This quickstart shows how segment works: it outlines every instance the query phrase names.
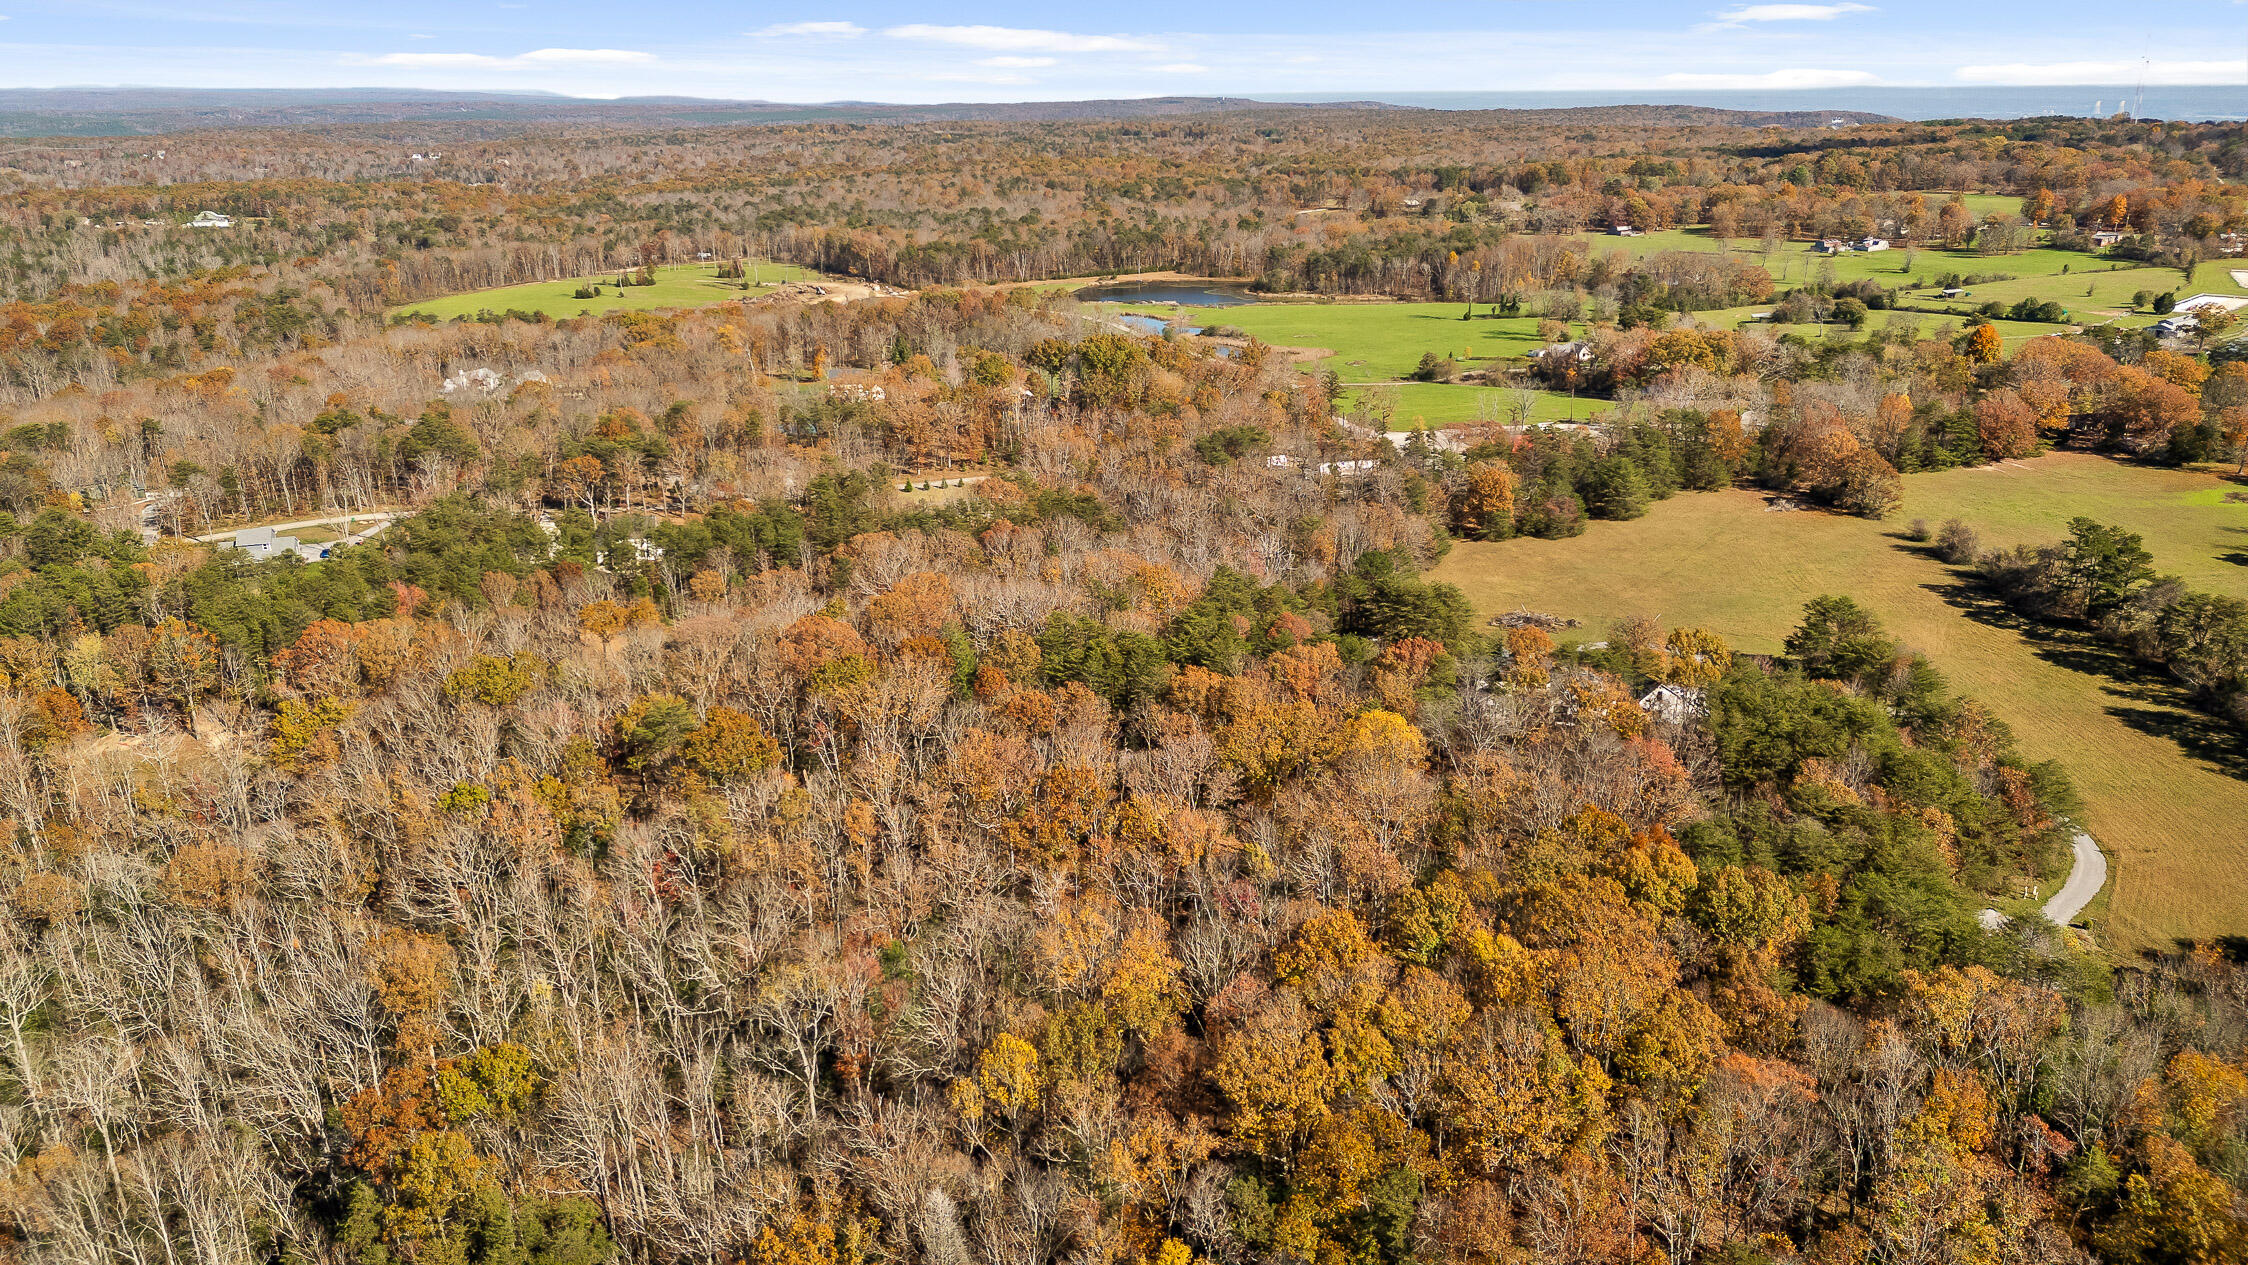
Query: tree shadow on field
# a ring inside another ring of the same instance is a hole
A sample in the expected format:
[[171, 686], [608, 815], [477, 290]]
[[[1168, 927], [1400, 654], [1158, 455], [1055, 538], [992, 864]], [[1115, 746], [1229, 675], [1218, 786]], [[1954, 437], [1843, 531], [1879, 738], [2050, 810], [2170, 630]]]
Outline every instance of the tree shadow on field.
[[1926, 540], [1915, 540], [1908, 531], [1898, 530], [1882, 534], [1893, 542], [1892, 546], [1900, 551], [1944, 566], [1939, 549], [1933, 538]]
[[2189, 950], [2206, 945], [2214, 945], [2229, 959], [2235, 963], [2248, 962], [2248, 936], [2226, 935], [2203, 941], [2181, 941], [2182, 948]]
[[2188, 757], [2231, 777], [2248, 780], [2248, 740], [2227, 722], [2197, 707], [2188, 693], [2163, 671], [2140, 662], [2081, 628], [2051, 625], [2016, 612], [1962, 572], [1950, 571], [1944, 580], [1922, 585], [1974, 622], [2015, 633], [2040, 659], [2093, 679], [2106, 699], [2104, 710], [2119, 721], [2142, 732], [2174, 742]]

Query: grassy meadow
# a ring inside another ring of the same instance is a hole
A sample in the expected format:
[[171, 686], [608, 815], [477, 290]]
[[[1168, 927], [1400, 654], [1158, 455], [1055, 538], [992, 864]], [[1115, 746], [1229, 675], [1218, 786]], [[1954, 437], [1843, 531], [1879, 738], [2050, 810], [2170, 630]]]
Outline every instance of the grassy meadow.
[[1256, 304], [1211, 311], [1205, 318], [1211, 324], [1233, 327], [1275, 346], [1333, 348], [1335, 355], [1308, 365], [1314, 373], [1333, 368], [1346, 383], [1396, 382], [1412, 374], [1424, 353], [1432, 351], [1467, 361], [1523, 357], [1540, 347], [1536, 317], [1487, 317], [1483, 306], [1473, 320], [1461, 320], [1464, 303], [1363, 303]]
[[[2230, 267], [2243, 261], [2207, 261], [2196, 268], [2190, 281], [2176, 268], [2161, 268], [2037, 245], [2011, 254], [1986, 256], [1973, 250], [1903, 249], [1827, 256], [1806, 241], [1782, 241], [1769, 253], [1757, 239], [1719, 239], [1704, 226], [1651, 232], [1635, 238], [1590, 238], [1594, 252], [1621, 249], [1636, 258], [1673, 250], [1735, 253], [1766, 268], [1782, 290], [1819, 280], [1846, 282], [1870, 279], [1890, 288], [1908, 287], [1907, 302], [1966, 314], [1987, 301], [2013, 303], [2026, 298], [2056, 302], [2069, 309], [2072, 319], [2093, 324], [2127, 313], [2131, 297], [2138, 291], [2248, 295], [2230, 276]], [[1963, 277], [2002, 275], [2011, 280], [1974, 283], [1964, 301], [1943, 301], [1935, 295], [1940, 281], [1951, 274]], [[1993, 210], [2016, 210], [2015, 199], [1972, 194], [1966, 201], [1979, 216]], [[2160, 319], [2141, 311], [2134, 324]]]
[[[1391, 386], [1362, 386], [1345, 392], [1341, 406], [1352, 414], [1363, 414], [1371, 403], [1389, 404], [1390, 429], [1416, 429], [1421, 424], [1443, 426], [1496, 419], [1511, 420], [1514, 394], [1510, 389], [1467, 384], [1405, 383]], [[1584, 421], [1615, 408], [1609, 401], [1541, 391], [1533, 394], [1529, 420], [1536, 422]]]
[[1621, 616], [1645, 614], [1669, 624], [1707, 625], [1744, 652], [1776, 652], [1809, 597], [1828, 592], [1852, 594], [1946, 673], [1958, 691], [1981, 699], [2014, 729], [2026, 755], [2062, 762], [2086, 800], [2083, 821], [2113, 858], [2103, 935], [2115, 948], [2141, 949], [2188, 937], [2248, 934], [2238, 883], [2248, 863], [2248, 750], [2228, 729], [2187, 705], [2169, 682], [2081, 635], [2025, 624], [1903, 535], [1903, 523], [1959, 517], [1979, 529], [1988, 545], [2052, 541], [2080, 514], [2141, 532], [2160, 569], [2207, 590], [2248, 599], [2248, 505], [2223, 502], [2229, 485], [2211, 474], [2130, 466], [2083, 454], [2055, 454], [2028, 461], [1906, 477], [1904, 510], [1882, 524], [1814, 511], [1770, 512], [1763, 494], [1743, 490], [1675, 496], [1636, 521], [1594, 523], [1580, 539], [1458, 544], [1434, 574], [1461, 587], [1486, 616], [1523, 606], [1584, 620], [1574, 638], [1597, 639]]
[[[1419, 423], [1447, 425], [1484, 419], [1486, 406], [1504, 413], [1509, 406], [1506, 388], [1406, 381], [1427, 351], [1456, 358], [1471, 368], [1493, 359], [1522, 358], [1541, 346], [1535, 317], [1488, 317], [1484, 306], [1472, 320], [1462, 320], [1463, 303], [1348, 303], [1256, 304], [1218, 309], [1185, 309], [1189, 322], [1234, 328], [1274, 346], [1329, 349], [1329, 355], [1304, 363], [1303, 372], [1318, 374], [1332, 368], [1345, 383], [1360, 388], [1346, 393], [1343, 407], [1358, 414], [1374, 392], [1389, 397], [1392, 428], [1409, 428]], [[1607, 402], [1539, 392], [1530, 415], [1536, 421], [1580, 420], [1611, 407]], [[1170, 309], [1130, 305], [1132, 314], [1167, 319]]]
[[[1814, 340], [1826, 338], [1858, 340], [1868, 331], [1902, 323], [1912, 326], [1917, 337], [1925, 338], [1952, 335], [1966, 327], [1965, 315], [1889, 310], [1869, 312], [1865, 330], [1854, 330], [1839, 324], [1771, 324], [1768, 328]], [[1686, 314], [1689, 322], [1715, 329], [1732, 329], [1754, 324], [1759, 316], [1772, 310], [1771, 303], [1757, 306], [1707, 310]], [[1990, 322], [1998, 331], [2010, 351], [2026, 340], [2065, 331], [2063, 326], [2039, 323], [1999, 320]]]
[[1622, 249], [1637, 259], [1666, 251], [1730, 252], [1765, 266], [1782, 288], [1829, 276], [1843, 282], [1872, 278], [1891, 288], [1902, 283], [1931, 285], [1947, 274], [1969, 275], [2003, 273], [2018, 277], [2056, 276], [2136, 265], [2071, 251], [2035, 245], [2010, 254], [1985, 256], [1972, 249], [1952, 250], [1923, 246], [1864, 253], [1822, 254], [1813, 241], [1784, 239], [1768, 252], [1759, 238], [1720, 238], [1704, 225], [1645, 233], [1636, 237], [1591, 236], [1593, 253]]
[[[745, 291], [742, 282], [719, 280], [716, 263], [657, 267], [654, 286], [617, 287], [617, 274], [527, 284], [463, 293], [404, 305], [391, 311], [391, 316], [424, 315], [439, 320], [512, 310], [542, 313], [555, 318], [596, 315], [615, 310], [645, 310], [699, 306], [734, 299], [784, 282], [816, 280], [818, 275], [799, 266], [770, 263], [756, 265], [755, 278], [761, 284]], [[578, 299], [574, 294], [581, 285], [598, 285], [602, 291], [598, 298]]]
[[[1668, 250], [1733, 251], [1768, 268], [1782, 290], [1819, 279], [1873, 279], [1888, 287], [1910, 286], [1902, 299], [1916, 310], [1873, 313], [1874, 325], [1910, 324], [1921, 338], [1953, 333], [1983, 303], [2033, 299], [2060, 303], [2079, 323], [2148, 323], [2160, 318], [2150, 312], [2129, 311], [2136, 292], [2247, 294], [2222, 260], [2201, 265], [2189, 283], [2176, 269], [2142, 267], [2039, 246], [2001, 257], [1923, 248], [1825, 257], [1806, 242], [1786, 241], [1767, 253], [1757, 241], [1718, 239], [1705, 226], [1652, 232], [1636, 238], [1587, 237], [1590, 251], [1623, 250], [1638, 258]], [[1540, 346], [1535, 316], [1460, 319], [1466, 305], [1452, 302], [1259, 303], [1220, 309], [1182, 309], [1187, 321], [1233, 327], [1275, 346], [1328, 349], [1331, 354], [1305, 363], [1305, 372], [1335, 371], [1347, 385], [1398, 384], [1381, 388], [1395, 396], [1393, 426], [1458, 424], [1483, 417], [1496, 388], [1404, 382], [1427, 351], [1456, 358], [1470, 367], [1525, 356]], [[1689, 314], [1689, 319], [1712, 328], [1735, 328], [1772, 309], [1770, 303]], [[1583, 419], [1592, 409], [1586, 401], [1544, 395], [1536, 403], [1533, 420]], [[2030, 339], [2058, 332], [2064, 326], [2002, 320], [1993, 322], [2011, 351]], [[2005, 281], [1977, 282], [1961, 300], [1941, 300], [1936, 287], [1953, 274], [2011, 277]], [[1791, 324], [1777, 328], [1811, 337], [1856, 337], [1847, 327]], [[1967, 204], [1979, 214], [2014, 209], [2013, 198], [1971, 194]], [[1166, 320], [1175, 309], [1126, 304], [1138, 314]], [[1346, 405], [1366, 398], [1361, 390], [1346, 397]]]

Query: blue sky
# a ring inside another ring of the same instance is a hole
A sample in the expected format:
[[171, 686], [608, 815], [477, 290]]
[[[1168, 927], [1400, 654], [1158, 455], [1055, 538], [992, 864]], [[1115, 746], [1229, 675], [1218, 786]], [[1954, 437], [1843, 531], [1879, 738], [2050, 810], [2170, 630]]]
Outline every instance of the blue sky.
[[1424, 0], [1387, 4], [1322, 0], [1148, 0], [1129, 6], [1061, 6], [1014, 0], [821, 0], [732, 3], [680, 0], [0, 0], [0, 87], [124, 84], [200, 87], [402, 87], [541, 90], [596, 97], [659, 94], [779, 100], [980, 101], [1287, 92], [1618, 90], [1645, 92], [1888, 85], [2129, 84], [2147, 69], [2147, 83], [2248, 84], [2248, 6], [2228, 0], [1845, 0], [1796, 3], [1697, 3], [1693, 0]]

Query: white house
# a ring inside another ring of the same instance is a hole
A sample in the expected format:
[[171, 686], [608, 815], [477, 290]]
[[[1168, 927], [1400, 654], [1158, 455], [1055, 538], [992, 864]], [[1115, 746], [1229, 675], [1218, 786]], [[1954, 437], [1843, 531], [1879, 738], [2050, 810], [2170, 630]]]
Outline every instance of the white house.
[[1857, 251], [1869, 253], [1890, 250], [1890, 242], [1881, 238], [1868, 236], [1855, 243], [1854, 247]]
[[217, 547], [238, 549], [259, 561], [292, 554], [307, 562], [320, 560], [325, 554], [325, 550], [318, 546], [302, 544], [295, 536], [279, 535], [271, 527], [254, 527], [241, 530], [232, 539], [217, 542]]
[[1688, 723], [1706, 714], [1706, 705], [1701, 691], [1662, 683], [1638, 700], [1640, 707], [1665, 723], [1677, 725]]
[[186, 227], [222, 229], [234, 227], [234, 220], [230, 217], [217, 212], [207, 210], [198, 214], [194, 219], [187, 222]]
[[1541, 347], [1531, 353], [1532, 358], [1541, 361], [1560, 361], [1573, 360], [1579, 364], [1590, 364], [1596, 359], [1596, 353], [1589, 341], [1575, 340]]

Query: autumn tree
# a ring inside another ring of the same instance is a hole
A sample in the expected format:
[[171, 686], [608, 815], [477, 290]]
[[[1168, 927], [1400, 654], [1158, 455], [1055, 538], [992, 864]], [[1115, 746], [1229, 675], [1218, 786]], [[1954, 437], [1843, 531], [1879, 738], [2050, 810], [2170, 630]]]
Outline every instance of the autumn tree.
[[1984, 322], [1979, 322], [1972, 325], [1961, 338], [1960, 349], [1968, 360], [1976, 364], [1985, 365], [1997, 363], [2003, 354], [2003, 341], [1994, 325]]
[[1975, 403], [1974, 414], [1977, 436], [1984, 455], [1993, 460], [2003, 460], [2033, 455], [2037, 448], [2039, 419], [2036, 411], [2013, 390], [2001, 388], [1984, 396]]
[[1465, 484], [1454, 496], [1451, 510], [1452, 528], [1455, 533], [1469, 539], [1486, 540], [1503, 539], [1513, 533], [1516, 478], [1512, 470], [1505, 462], [1487, 461], [1473, 464], [1468, 468]]

